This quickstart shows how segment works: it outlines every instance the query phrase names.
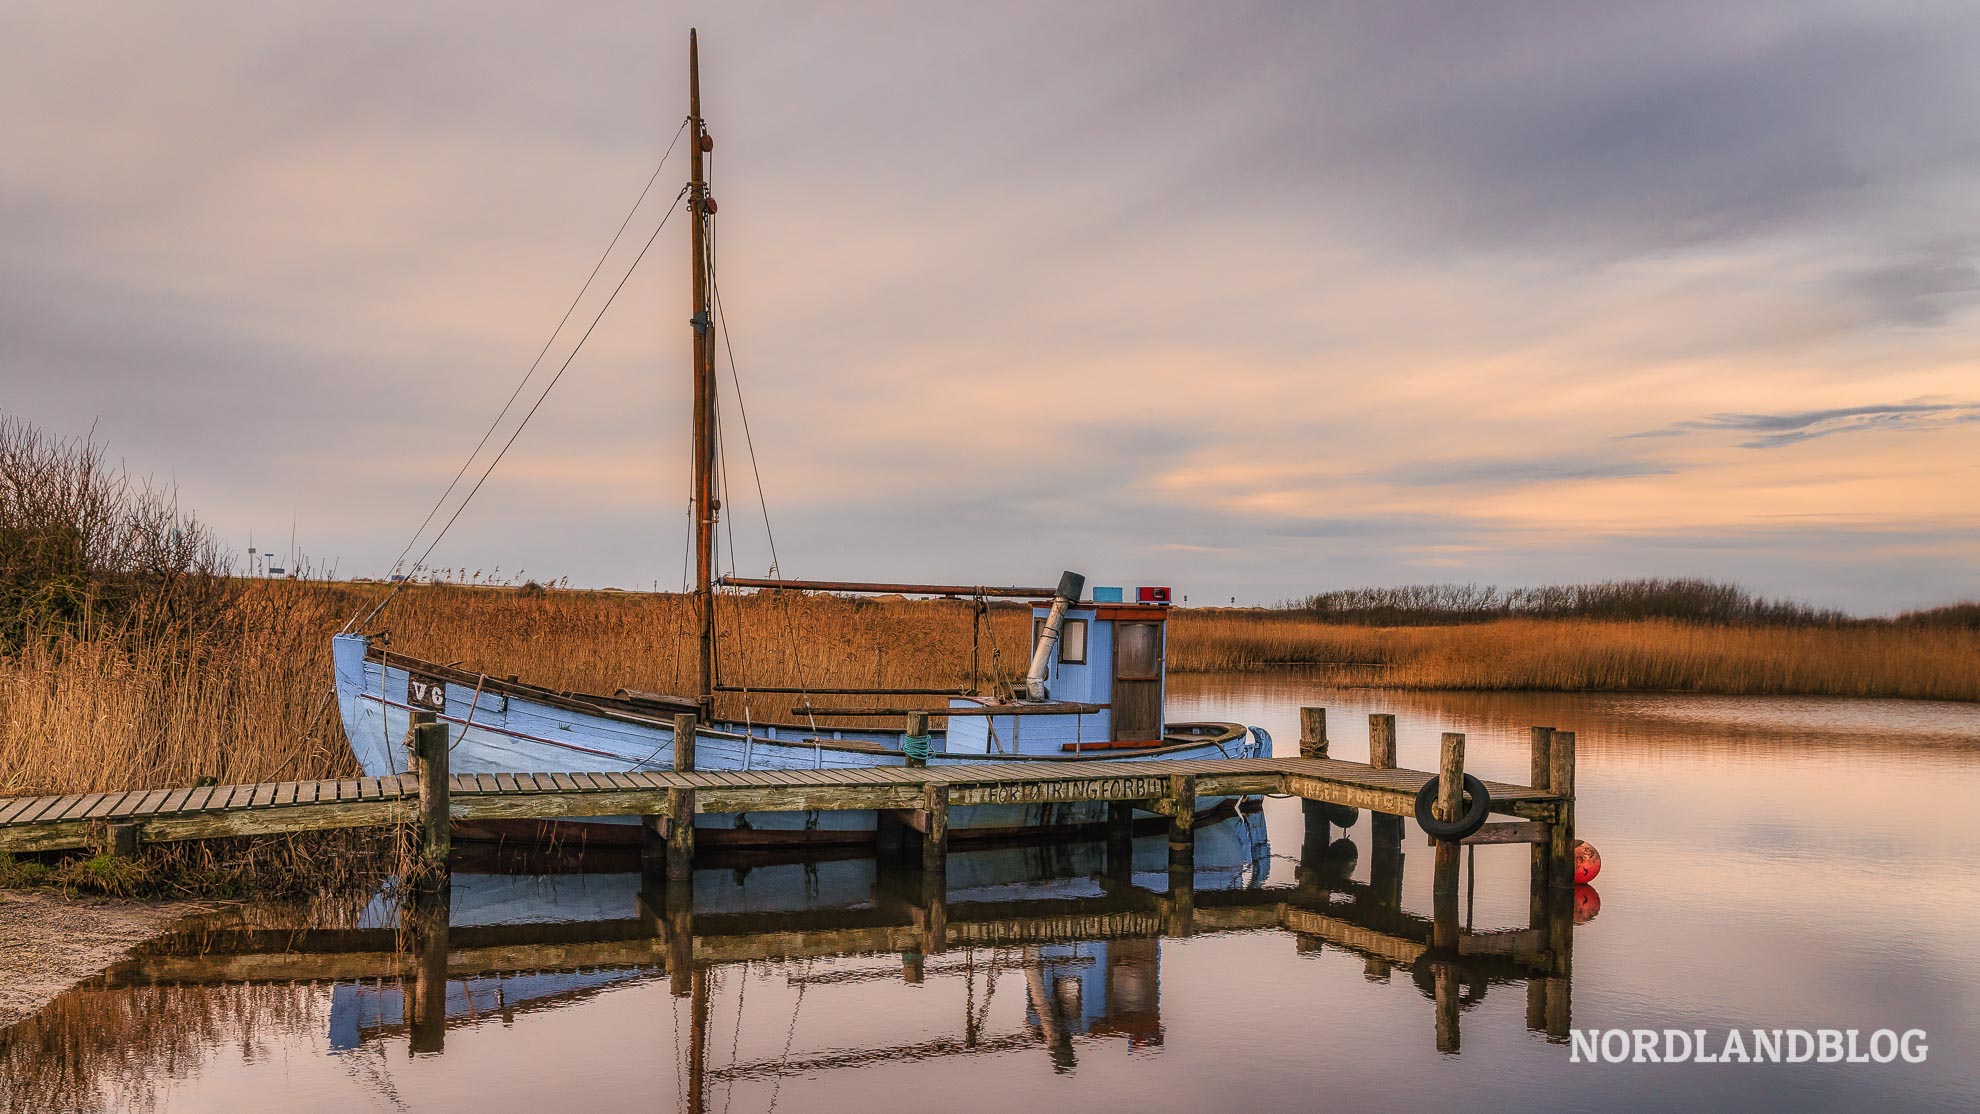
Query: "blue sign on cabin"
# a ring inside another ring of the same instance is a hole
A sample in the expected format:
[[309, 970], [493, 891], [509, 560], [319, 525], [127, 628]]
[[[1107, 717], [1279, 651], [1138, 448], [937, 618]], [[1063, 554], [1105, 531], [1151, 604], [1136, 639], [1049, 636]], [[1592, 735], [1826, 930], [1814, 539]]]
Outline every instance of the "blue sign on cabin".
[[1091, 591], [1092, 601], [1098, 603], [1119, 603], [1124, 601], [1124, 590], [1120, 587], [1094, 587]]

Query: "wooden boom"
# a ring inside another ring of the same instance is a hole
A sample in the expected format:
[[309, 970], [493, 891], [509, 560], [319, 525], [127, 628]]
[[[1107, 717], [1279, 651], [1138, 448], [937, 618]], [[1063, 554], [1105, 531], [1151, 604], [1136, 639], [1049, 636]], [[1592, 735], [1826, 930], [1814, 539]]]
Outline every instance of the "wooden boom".
[[722, 586], [870, 594], [933, 595], [967, 597], [981, 596], [1002, 598], [1052, 599], [1057, 589], [1044, 587], [940, 585], [833, 581], [813, 581], [789, 579], [725, 576], [718, 581]]

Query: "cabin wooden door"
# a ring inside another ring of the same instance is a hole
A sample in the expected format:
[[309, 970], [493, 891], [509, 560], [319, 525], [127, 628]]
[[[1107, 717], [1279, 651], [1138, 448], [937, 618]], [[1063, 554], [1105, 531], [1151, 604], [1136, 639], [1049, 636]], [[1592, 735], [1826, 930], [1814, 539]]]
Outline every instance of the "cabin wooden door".
[[1162, 623], [1117, 621], [1114, 630], [1115, 646], [1111, 709], [1112, 739], [1118, 741], [1144, 741], [1160, 739], [1162, 730], [1161, 683], [1163, 632]]

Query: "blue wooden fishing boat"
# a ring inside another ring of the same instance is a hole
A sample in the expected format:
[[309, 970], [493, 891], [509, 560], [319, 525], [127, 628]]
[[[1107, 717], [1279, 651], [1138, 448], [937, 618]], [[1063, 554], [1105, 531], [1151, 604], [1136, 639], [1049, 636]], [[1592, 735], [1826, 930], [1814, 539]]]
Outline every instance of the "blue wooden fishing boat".
[[[1264, 731], [1229, 722], [1169, 722], [1165, 716], [1168, 589], [1086, 588], [1084, 577], [1068, 571], [1053, 588], [827, 582], [716, 576], [716, 404], [710, 220], [716, 206], [708, 194], [703, 156], [714, 147], [701, 116], [694, 38], [690, 38], [689, 180], [684, 192], [691, 224], [694, 433], [692, 451], [696, 564], [694, 603], [699, 625], [696, 694], [672, 696], [621, 689], [607, 695], [560, 691], [391, 652], [387, 639], [348, 629], [333, 639], [335, 686], [346, 736], [366, 775], [386, 775], [409, 768], [405, 744], [414, 712], [430, 713], [452, 727], [451, 766], [456, 773], [619, 772], [675, 768], [677, 754], [692, 754], [693, 769], [773, 772], [928, 762], [932, 765], [1254, 757], [1271, 751]], [[929, 695], [930, 690], [767, 688], [717, 677], [715, 606], [720, 591], [807, 591], [959, 597], [977, 601], [979, 621], [988, 600], [1029, 600], [1035, 621], [1029, 668], [1022, 682], [953, 695], [942, 709], [820, 705], [817, 697]], [[697, 816], [697, 839], [714, 844], [856, 842], [870, 839], [879, 820], [872, 811]], [[1101, 828], [1108, 816], [1105, 802], [1015, 802], [954, 809], [951, 839], [1057, 837]], [[782, 717], [718, 715], [718, 693], [790, 697]], [[458, 836], [548, 834], [573, 822], [523, 822], [507, 829], [463, 823]], [[631, 818], [601, 818], [585, 825], [586, 838], [630, 842], [638, 837]], [[695, 715], [692, 746], [677, 746], [674, 716]], [[1205, 799], [1207, 815], [1231, 809], [1230, 799]], [[929, 710], [947, 726], [925, 727]]]

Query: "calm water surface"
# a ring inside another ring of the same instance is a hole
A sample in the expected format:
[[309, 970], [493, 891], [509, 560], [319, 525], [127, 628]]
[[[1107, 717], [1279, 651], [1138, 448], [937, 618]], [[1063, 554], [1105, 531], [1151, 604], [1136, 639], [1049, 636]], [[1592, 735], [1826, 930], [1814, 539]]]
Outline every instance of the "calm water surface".
[[[1925, 1064], [1578, 1064], [1545, 1031], [1545, 998], [1511, 957], [1476, 956], [1448, 969], [1461, 1006], [1440, 1034], [1431, 964], [1406, 946], [1431, 911], [1430, 850], [1412, 827], [1404, 838], [1399, 910], [1382, 903], [1369, 817], [1331, 833], [1332, 850], [1303, 869], [1300, 803], [1282, 800], [1201, 833], [1193, 935], [1176, 936], [1175, 908], [1150, 899], [1165, 887], [1160, 839], [1139, 840], [1133, 876], [1107, 875], [1099, 847], [956, 854], [944, 906], [860, 859], [699, 869], [693, 910], [697, 965], [672, 977], [636, 872], [458, 874], [450, 905], [453, 976], [423, 1012], [394, 975], [397, 914], [381, 900], [238, 913], [106, 973], [0, 1037], [4, 1109], [552, 1111], [702, 1110], [1450, 1110], [1531, 1105], [1543, 1109], [1980, 1109], [1980, 815], [1980, 706], [1806, 699], [1385, 692], [1345, 689], [1292, 675], [1175, 678], [1170, 715], [1259, 723], [1294, 750], [1299, 704], [1327, 706], [1336, 757], [1365, 758], [1367, 713], [1397, 714], [1402, 765], [1435, 768], [1438, 732], [1465, 730], [1471, 772], [1524, 782], [1530, 724], [1578, 731], [1580, 832], [1605, 860], [1572, 942], [1571, 1025], [1599, 1028], [1927, 1030]], [[1466, 924], [1480, 934], [1529, 926], [1528, 855], [1524, 847], [1479, 847], [1466, 874]], [[948, 949], [918, 953], [931, 916], [948, 918]], [[1283, 889], [1306, 881], [1305, 912], [1283, 915]], [[1310, 901], [1316, 873], [1336, 891]]]

